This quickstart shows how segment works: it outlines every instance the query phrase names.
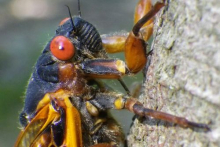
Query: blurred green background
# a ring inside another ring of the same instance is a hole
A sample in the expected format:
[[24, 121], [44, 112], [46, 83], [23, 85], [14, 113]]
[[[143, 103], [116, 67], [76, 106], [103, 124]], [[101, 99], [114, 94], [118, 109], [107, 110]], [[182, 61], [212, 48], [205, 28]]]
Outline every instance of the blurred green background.
[[[23, 106], [23, 99], [26, 86], [34, 65], [44, 46], [54, 34], [59, 23], [63, 18], [68, 17], [68, 12], [65, 5], [69, 6], [73, 15], [77, 15], [77, 4], [76, 0], [0, 0], [0, 76], [0, 147], [9, 147], [13, 145], [19, 132], [19, 125], [18, 116]], [[96, 26], [100, 34], [112, 33], [123, 30], [128, 31], [132, 28], [133, 22], [133, 13], [137, 1], [131, 0], [110, 0], [106, 1], [100, 0], [81, 0], [81, 5], [82, 17]], [[122, 121], [122, 126], [128, 129], [130, 124], [131, 115], [125, 118], [120, 116], [126, 116], [119, 114], [120, 118], [126, 122], [130, 122], [125, 125]], [[129, 87], [133, 81], [137, 81], [141, 79], [135, 77], [124, 79]], [[113, 86], [117, 85], [116, 90], [122, 92], [123, 90], [117, 81], [109, 81]], [[112, 57], [120, 58], [124, 56], [122, 55], [112, 55]]]

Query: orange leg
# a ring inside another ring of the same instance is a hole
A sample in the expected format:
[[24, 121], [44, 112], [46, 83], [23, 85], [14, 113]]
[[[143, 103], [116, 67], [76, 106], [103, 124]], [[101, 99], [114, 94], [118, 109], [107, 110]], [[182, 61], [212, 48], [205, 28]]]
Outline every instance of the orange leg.
[[124, 51], [125, 55], [126, 63], [130, 73], [136, 73], [140, 71], [144, 66], [145, 65], [147, 60], [146, 49], [146, 45], [145, 41], [149, 39], [152, 34], [153, 30], [153, 18], [158, 11], [164, 6], [164, 3], [158, 2], [152, 7], [151, 2], [151, 0], [140, 0], [136, 8], [135, 13], [134, 22], [135, 24], [132, 30], [129, 34], [123, 33], [113, 36], [102, 36], [102, 41], [105, 48], [107, 52], [112, 53]]
[[100, 36], [102, 37], [102, 42], [103, 46], [108, 53], [112, 53], [123, 52], [124, 50], [125, 43], [128, 35], [127, 33], [123, 33], [116, 35], [112, 36], [104, 35]]
[[[112, 36], [102, 36], [102, 41], [105, 48], [107, 52], [113, 53], [123, 51], [125, 52], [126, 65], [123, 61], [119, 60], [102, 59], [88, 60], [82, 63], [82, 68], [86, 74], [90, 77], [97, 78], [105, 78], [118, 79], [122, 76], [126, 74], [135, 73], [139, 72], [145, 65], [147, 61], [146, 44], [144, 39], [149, 39], [152, 33], [152, 27], [150, 27], [153, 23], [153, 18], [158, 11], [164, 6], [164, 3], [158, 2], [151, 8], [151, 0], [140, 0], [137, 6], [135, 14], [135, 18], [134, 20], [135, 24], [132, 30], [129, 34], [123, 33], [118, 35]], [[150, 33], [142, 33], [146, 31]]]
[[[140, 0], [136, 7], [134, 17], [134, 24], [135, 24], [150, 11], [152, 6], [151, 0]], [[140, 30], [144, 40], [147, 41], [148, 41], [148, 40], [151, 36], [153, 32], [153, 23], [154, 19], [153, 17], [147, 21]]]
[[133, 98], [129, 98], [125, 100], [124, 101], [124, 108], [125, 108], [130, 111], [136, 114], [137, 115], [147, 117], [152, 117], [156, 119], [162, 120], [176, 124], [180, 125], [181, 127], [190, 128], [199, 128], [204, 130], [205, 131], [210, 131], [210, 129], [208, 125], [206, 124], [192, 122], [182, 117], [175, 116], [170, 114], [158, 111], [151, 109], [145, 108], [141, 103], [137, 101], [138, 100]]
[[[96, 99], [91, 100], [91, 104], [93, 100], [94, 101], [95, 101], [100, 105], [94, 105], [94, 107], [101, 108], [104, 110], [113, 109], [118, 109], [118, 110], [122, 109], [126, 109], [134, 113], [139, 116], [148, 117], [152, 117], [156, 119], [162, 120], [176, 124], [180, 125], [181, 127], [192, 128], [192, 129], [195, 128], [203, 129], [205, 131], [209, 131], [210, 129], [208, 125], [207, 124], [197, 123], [190, 121], [182, 117], [180, 117], [166, 113], [147, 108], [142, 105], [137, 99], [121, 95], [114, 94], [114, 93], [110, 95], [109, 93], [104, 93], [100, 94], [97, 94], [95, 98]], [[101, 100], [106, 97], [106, 101]], [[107, 97], [112, 97], [110, 98]]]
[[[144, 24], [150, 21], [150, 25], [152, 21], [152, 19], [155, 15], [164, 5], [164, 3], [157, 2], [148, 12], [146, 15], [145, 15], [139, 20], [137, 22], [134, 26], [127, 39], [125, 45], [125, 57], [127, 65], [130, 71], [130, 72], [135, 73], [139, 72], [143, 68], [147, 61], [146, 48], [146, 44], [144, 39], [140, 31]], [[144, 36], [147, 38], [149, 38], [149, 36]], [[146, 1], [142, 1], [140, 2], [144, 2]], [[137, 10], [136, 14], [138, 12]], [[138, 13], [137, 16], [139, 16]], [[147, 33], [146, 35], [148, 35]]]

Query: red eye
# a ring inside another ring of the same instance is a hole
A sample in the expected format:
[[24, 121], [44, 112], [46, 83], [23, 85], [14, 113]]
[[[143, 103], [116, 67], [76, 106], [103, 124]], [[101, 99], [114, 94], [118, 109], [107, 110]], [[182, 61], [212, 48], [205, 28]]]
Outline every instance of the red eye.
[[50, 45], [50, 49], [53, 55], [57, 58], [61, 60], [68, 60], [72, 58], [75, 52], [75, 48], [71, 41], [67, 38], [63, 36], [57, 36], [51, 41]]
[[64, 18], [59, 24], [60, 27], [62, 25], [71, 18], [68, 17], [66, 18]]

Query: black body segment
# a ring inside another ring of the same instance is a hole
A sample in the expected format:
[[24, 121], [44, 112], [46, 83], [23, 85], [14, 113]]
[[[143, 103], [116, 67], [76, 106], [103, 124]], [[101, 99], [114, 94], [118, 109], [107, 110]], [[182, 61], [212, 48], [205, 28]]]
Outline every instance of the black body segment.
[[[29, 115], [33, 114], [35, 110], [38, 103], [46, 93], [56, 91], [59, 87], [59, 82], [58, 67], [58, 63], [53, 60], [50, 53], [48, 52], [44, 52], [40, 57], [38, 60], [33, 72], [33, 73], [29, 81], [28, 87], [27, 87], [25, 103], [24, 109], [23, 112]], [[48, 46], [48, 44], [46, 47], [47, 50]]]
[[90, 50], [94, 52], [96, 52], [102, 50], [102, 41], [100, 35], [94, 26], [88, 22], [84, 20], [79, 17], [75, 17], [73, 20], [75, 29], [76, 32], [75, 32], [82, 44], [88, 48]]

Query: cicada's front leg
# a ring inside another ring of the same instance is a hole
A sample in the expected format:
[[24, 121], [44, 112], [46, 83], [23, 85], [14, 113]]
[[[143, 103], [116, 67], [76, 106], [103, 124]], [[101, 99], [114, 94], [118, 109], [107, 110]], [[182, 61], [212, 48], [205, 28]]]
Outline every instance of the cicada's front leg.
[[[153, 25], [153, 18], [156, 13], [164, 6], [164, 3], [158, 2], [152, 7], [151, 4], [151, 0], [140, 0], [137, 6], [135, 14], [135, 18], [134, 20], [135, 24], [132, 30], [129, 34], [116, 35], [112, 36], [102, 36], [103, 45], [107, 52], [112, 53], [124, 51], [125, 55], [126, 64], [124, 61], [116, 59], [94, 59], [88, 60], [82, 63], [82, 68], [88, 77], [97, 78], [102, 78], [106, 79], [107, 78], [118, 79], [122, 76], [126, 74], [135, 73], [139, 72], [145, 65], [147, 61], [146, 45], [145, 41], [149, 39], [152, 33], [153, 27], [149, 27]], [[143, 33], [148, 32], [150, 33]]]
[[152, 35], [153, 29], [153, 18], [158, 11], [164, 6], [164, 2], [157, 2], [153, 7], [151, 4], [151, 0], [140, 0], [136, 8], [134, 22], [135, 24], [132, 30], [129, 34], [125, 34], [110, 36], [106, 35], [102, 36], [102, 41], [105, 48], [107, 52], [112, 53], [124, 51], [125, 53], [125, 58], [128, 69], [130, 73], [135, 73], [139, 72], [143, 68], [146, 63], [147, 59], [146, 46], [146, 42], [150, 37]]

